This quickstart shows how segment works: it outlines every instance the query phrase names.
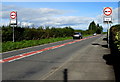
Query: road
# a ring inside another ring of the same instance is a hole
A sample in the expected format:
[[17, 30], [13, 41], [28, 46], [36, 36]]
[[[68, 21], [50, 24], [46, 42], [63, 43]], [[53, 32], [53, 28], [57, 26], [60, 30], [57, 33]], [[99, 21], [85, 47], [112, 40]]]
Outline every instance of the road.
[[[52, 79], [61, 80], [63, 79], [62, 71], [66, 68], [67, 65], [67, 69], [71, 67], [71, 71], [75, 69], [72, 68], [75, 64], [77, 67], [77, 60], [76, 62], [72, 62], [72, 65], [69, 65], [71, 61], [75, 60], [80, 57], [84, 57], [81, 60], [87, 61], [89, 59], [85, 59], [86, 57], [90, 57], [91, 54], [100, 53], [99, 51], [92, 51], [92, 49], [90, 46], [96, 41], [100, 41], [98, 40], [104, 37], [104, 35], [99, 35], [97, 36], [92, 36], [84, 38], [80, 40], [67, 40], [53, 43], [37, 46], [23, 49], [7, 52], [3, 53], [3, 60], [1, 60], [3, 73], [2, 73], [3, 75], [2, 76], [3, 80], [47, 80], [54, 80]], [[92, 77], [92, 78], [88, 76], [90, 78], [86, 78], [87, 80], [91, 79], [92, 80], [113, 80], [114, 78], [112, 69], [113, 68], [106, 65], [105, 64], [104, 60], [100, 60], [104, 65], [102, 65], [103, 69], [105, 67], [104, 71], [103, 71], [100, 73], [108, 71], [108, 69], [112, 70], [110, 71], [105, 74], [103, 74], [103, 77], [97, 78], [96, 79]], [[81, 69], [81, 70], [88, 68], [83, 62], [79, 68], [75, 68], [76, 70]], [[82, 73], [81, 75], [81, 78], [73, 78], [72, 76], [68, 79], [77, 80], [84, 80], [86, 79], [82, 77]], [[86, 54], [88, 55], [81, 54], [84, 52], [88, 53]], [[89, 64], [89, 66], [94, 66], [91, 64]], [[89, 69], [85, 71], [92, 71]], [[74, 77], [76, 73], [73, 73]], [[93, 74], [93, 76], [96, 76], [94, 73]], [[91, 53], [89, 53], [90, 51], [91, 49]], [[20, 57], [16, 57], [16, 55], [18, 56]], [[99, 60], [97, 57], [98, 61], [100, 61]], [[88, 51], [85, 50], [87, 49]], [[100, 58], [102, 58], [101, 56]], [[95, 61], [94, 62], [95, 64]], [[84, 67], [85, 65], [85, 68]], [[102, 77], [102, 74], [101, 75]]]

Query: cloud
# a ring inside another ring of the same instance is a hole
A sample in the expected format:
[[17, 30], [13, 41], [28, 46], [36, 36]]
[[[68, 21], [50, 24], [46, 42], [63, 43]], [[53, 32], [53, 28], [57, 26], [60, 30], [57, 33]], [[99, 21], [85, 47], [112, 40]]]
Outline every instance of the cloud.
[[118, 14], [120, 14], [119, 9], [120, 11], [120, 7], [118, 8], [113, 9], [113, 15], [112, 13], [113, 21], [114, 23], [118, 23], [119, 17], [118, 19]]
[[[31, 25], [31, 23], [38, 26], [53, 26], [57, 27], [60, 26], [58, 27], [69, 26], [80, 26], [80, 25], [89, 23], [92, 19], [93, 20], [95, 19], [91, 17], [87, 17], [73, 16], [64, 16], [64, 14], [69, 13], [70, 13], [70, 11], [70, 10], [67, 11], [63, 10], [48, 8], [35, 8], [37, 9], [31, 8], [22, 8], [16, 7], [12, 5], [7, 5], [9, 6], [4, 5], [3, 12], [2, 11], [3, 15], [2, 18], [5, 19], [9, 19], [9, 13], [11, 12], [11, 8], [13, 8], [16, 12], [17, 10], [18, 15], [18, 19], [20, 23], [21, 21], [21, 25]], [[73, 14], [73, 10], [71, 10], [71, 11]], [[27, 23], [29, 24], [26, 24]]]
[[[87, 28], [85, 29], [87, 29], [89, 23], [94, 20], [94, 18], [88, 17], [73, 16], [61, 16], [59, 17], [44, 17], [35, 19], [31, 21], [32, 23], [38, 26], [42, 26], [40, 25], [44, 26], [59, 27], [71, 26], [72, 27], [78, 29], [78, 28], [83, 29]], [[30, 23], [29, 21], [28, 23]]]
[[[42, 24], [43, 25], [49, 25], [52, 26], [50, 25], [59, 26], [76, 26], [77, 25], [89, 23], [89, 21], [94, 20], [94, 18], [88, 17], [72, 16], [63, 16], [59, 17], [55, 17], [45, 18], [42, 19], [47, 19], [43, 21]], [[48, 22], [48, 20], [49, 20], [49, 21]]]
[[[3, 16], [2, 17], [4, 20], [9, 19], [9, 13], [11, 12], [11, 8], [13, 8], [16, 12], [17, 10], [18, 16], [19, 25], [26, 26], [24, 25], [28, 25], [30, 26], [34, 24], [36, 26], [48, 26], [61, 27], [70, 26], [76, 29], [84, 29], [84, 30], [88, 28], [89, 23], [93, 21], [94, 20], [95, 22], [100, 24], [103, 25], [103, 16], [102, 14], [97, 16], [98, 17], [90, 17], [76, 16], [66, 16], [66, 14], [73, 13], [75, 13], [71, 10], [71, 13], [70, 10], [67, 11], [58, 9], [46, 8], [22, 8], [12, 5], [4, 5], [3, 12], [2, 11]], [[112, 16], [115, 23], [118, 21], [118, 9], [120, 9], [120, 8], [116, 8], [114, 9], [113, 10], [113, 14]], [[104, 28], [106, 28], [105, 26]]]
[[12, 10], [17, 11], [19, 20], [26, 20], [24, 21], [29, 20], [30, 20], [38, 18], [52, 16], [57, 15], [61, 15], [65, 13], [65, 11], [63, 10], [54, 9], [48, 8], [35, 8], [37, 9], [33, 8], [22, 8], [12, 5], [3, 5], [3, 7], [2, 12], [3, 10], [2, 14], [3, 12], [2, 18], [4, 19], [9, 18], [9, 14]]
[[13, 10], [20, 9], [20, 7], [16, 7], [15, 5], [2, 5], [2, 10], [5, 11]]
[[21, 25], [23, 27], [28, 26], [32, 26], [33, 24], [34, 23], [26, 22], [18, 22], [18, 25]]
[[19, 19], [23, 21], [29, 20], [33, 21], [31, 20], [36, 20], [44, 17], [48, 17], [60, 15], [64, 14], [64, 11], [63, 10], [59, 10], [55, 9], [45, 8], [34, 9], [24, 8], [26, 9], [22, 9], [18, 11], [18, 13]]
[[2, 10], [2, 3], [0, 3], [0, 18], [1, 20], [2, 12], [1, 14]]

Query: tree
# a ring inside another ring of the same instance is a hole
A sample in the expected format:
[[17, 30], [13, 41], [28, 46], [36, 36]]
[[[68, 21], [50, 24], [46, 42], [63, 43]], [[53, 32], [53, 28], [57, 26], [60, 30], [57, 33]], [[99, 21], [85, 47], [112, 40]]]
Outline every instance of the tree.
[[89, 26], [89, 29], [87, 30], [93, 30], [95, 33], [97, 31], [97, 27], [94, 21], [92, 21]]
[[89, 26], [88, 31], [90, 33], [96, 33], [100, 34], [103, 30], [103, 27], [98, 24], [96, 25], [97, 24], [93, 21], [92, 21]]
[[[60, 28], [56, 28], [54, 27], [50, 28], [49, 26], [46, 26], [46, 28], [43, 28], [43, 26], [41, 26], [37, 28], [34, 27], [30, 28], [26, 27], [28, 28], [24, 27], [16, 27], [14, 28], [15, 30], [14, 35], [15, 33], [15, 41], [30, 40], [38, 40], [47, 38], [51, 38], [64, 37], [68, 37], [72, 35], [74, 31], [71, 27]], [[2, 32], [2, 40], [3, 42], [12, 41], [13, 32], [13, 28], [12, 27], [8, 26], [3, 26], [2, 28], [1, 26]]]
[[99, 34], [101, 34], [103, 30], [103, 27], [101, 25], [100, 27], [98, 23], [97, 25], [97, 29], [96, 33]]

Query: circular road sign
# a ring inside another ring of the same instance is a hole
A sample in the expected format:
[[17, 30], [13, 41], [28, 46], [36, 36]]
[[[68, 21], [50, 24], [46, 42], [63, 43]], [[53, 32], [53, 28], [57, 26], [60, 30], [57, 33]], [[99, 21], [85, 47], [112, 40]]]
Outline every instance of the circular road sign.
[[13, 19], [15, 19], [17, 15], [18, 14], [14, 11], [13, 10], [10, 14], [10, 18]]
[[112, 14], [112, 9], [110, 7], [106, 7], [106, 9], [105, 7], [103, 11], [104, 15], [108, 16]]

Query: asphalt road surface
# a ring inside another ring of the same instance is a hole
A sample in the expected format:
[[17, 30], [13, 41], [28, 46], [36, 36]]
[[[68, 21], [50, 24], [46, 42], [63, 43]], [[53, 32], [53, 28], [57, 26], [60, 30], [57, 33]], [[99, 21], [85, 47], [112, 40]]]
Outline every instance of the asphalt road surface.
[[[87, 55], [81, 60], [88, 61], [84, 58], [89, 57], [90, 57], [91, 54], [96, 53], [102, 53], [98, 51], [96, 52], [94, 52], [91, 47], [89, 47], [92, 43], [96, 41], [100, 41], [99, 39], [104, 37], [106, 35], [99, 35], [97, 36], [92, 36], [84, 38], [80, 40], [67, 40], [53, 43], [49, 44], [32, 47], [18, 50], [7, 52], [3, 53], [2, 56], [3, 56], [3, 60], [0, 60], [0, 63], [2, 63], [2, 70], [3, 74], [2, 76], [3, 80], [44, 80], [48, 79], [55, 80], [62, 80], [63, 78], [62, 72], [65, 67], [72, 61], [74, 60], [74, 61], [78, 58], [82, 56], [82, 58], [84, 54], [81, 54], [82, 52], [87, 52]], [[112, 76], [109, 76], [111, 78], [106, 77], [108, 76], [108, 75], [103, 74], [104, 77], [105, 77], [107, 78], [96, 78], [92, 78], [92, 80], [100, 79], [107, 80], [115, 79], [114, 78], [112, 74], [109, 74]], [[85, 66], [85, 68], [83, 68], [85, 64], [83, 63], [79, 68], [75, 68], [76, 70], [80, 69], [82, 70], [90, 67]], [[77, 61], [75, 62], [72, 62], [72, 65], [69, 65], [67, 68], [73, 67], [71, 70], [72, 71], [73, 69], [75, 64], [77, 66]], [[81, 76], [81, 78], [75, 78], [71, 76], [72, 77], [68, 79], [71, 79], [83, 80], [86, 79], [82, 77], [82, 73]], [[113, 72], [111, 68], [112, 67], [110, 67], [106, 65], [107, 69], [105, 67], [105, 69], [107, 72], [109, 68], [111, 70], [108, 74]], [[74, 71], [74, 77], [77, 73], [77, 72], [75, 73]], [[87, 51], [86, 51], [86, 47], [89, 50]], [[91, 70], [87, 69], [86, 72]], [[103, 63], [105, 62], [102, 59]], [[91, 49], [91, 53], [89, 53], [90, 51]], [[91, 66], [93, 66], [92, 63]], [[104, 68], [105, 64], [103, 67]], [[95, 62], [94, 60], [93, 62]], [[94, 77], [94, 75], [92, 76]], [[90, 79], [89, 77], [88, 79]], [[62, 71], [59, 71], [60, 70]], [[101, 75], [102, 76], [102, 73]]]

